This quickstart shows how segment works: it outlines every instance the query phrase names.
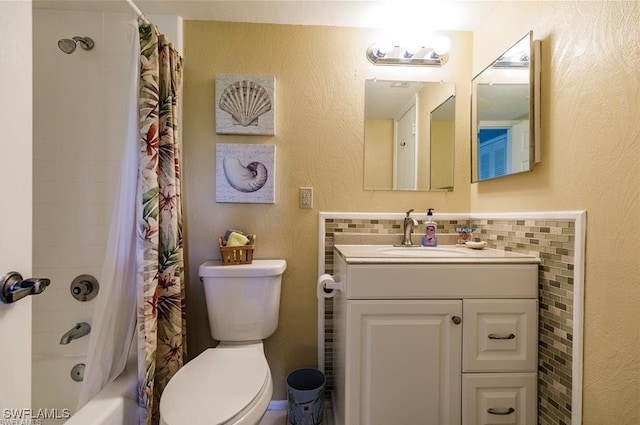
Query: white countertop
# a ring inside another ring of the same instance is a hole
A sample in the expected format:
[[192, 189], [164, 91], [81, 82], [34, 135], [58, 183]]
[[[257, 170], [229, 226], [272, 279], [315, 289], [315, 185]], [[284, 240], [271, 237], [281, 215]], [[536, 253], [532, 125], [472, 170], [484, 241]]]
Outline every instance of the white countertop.
[[390, 245], [354, 245], [338, 244], [333, 247], [341, 257], [349, 264], [460, 264], [536, 264], [540, 263], [539, 257], [535, 256], [488, 248], [474, 249], [461, 245], [441, 245], [437, 247], [423, 247], [419, 246], [407, 247], [398, 247]]

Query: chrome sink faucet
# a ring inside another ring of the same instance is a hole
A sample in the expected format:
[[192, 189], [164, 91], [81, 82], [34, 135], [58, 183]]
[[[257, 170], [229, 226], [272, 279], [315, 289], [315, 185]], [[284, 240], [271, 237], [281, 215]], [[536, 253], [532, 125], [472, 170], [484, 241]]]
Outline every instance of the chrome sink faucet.
[[91, 329], [90, 325], [85, 322], [78, 323], [63, 335], [59, 343], [64, 345], [69, 344], [72, 340], [80, 338], [90, 333]]
[[411, 209], [405, 213], [407, 214], [404, 219], [403, 226], [403, 240], [401, 244], [403, 246], [413, 246], [411, 237], [413, 230], [414, 226], [418, 225], [418, 222], [412, 217], [410, 217], [410, 213], [414, 211]]

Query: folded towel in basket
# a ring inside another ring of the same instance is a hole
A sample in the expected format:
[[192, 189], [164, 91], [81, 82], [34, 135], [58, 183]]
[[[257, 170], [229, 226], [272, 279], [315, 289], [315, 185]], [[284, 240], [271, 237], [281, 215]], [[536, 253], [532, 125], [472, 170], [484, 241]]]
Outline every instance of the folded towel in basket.
[[242, 246], [247, 245], [249, 242], [249, 238], [242, 234], [237, 232], [231, 232], [227, 238], [226, 245], [227, 247], [231, 247]]

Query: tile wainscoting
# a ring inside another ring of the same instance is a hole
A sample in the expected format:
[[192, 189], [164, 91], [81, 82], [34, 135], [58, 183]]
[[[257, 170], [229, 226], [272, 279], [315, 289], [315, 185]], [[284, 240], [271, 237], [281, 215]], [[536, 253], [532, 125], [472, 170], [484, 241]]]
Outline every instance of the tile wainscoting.
[[[581, 423], [582, 397], [582, 340], [584, 248], [586, 212], [573, 212], [450, 214], [435, 214], [434, 219], [438, 224], [438, 233], [454, 233], [456, 226], [463, 225], [475, 228], [474, 239], [487, 241], [490, 248], [540, 256], [541, 262], [539, 277], [539, 308], [538, 425], [576, 425]], [[343, 213], [321, 212], [319, 219], [319, 274], [333, 274], [333, 249], [335, 234], [388, 235], [398, 235], [398, 242], [402, 237], [403, 213]], [[330, 394], [333, 383], [333, 301], [326, 298], [319, 306], [319, 320], [324, 321], [324, 335], [319, 335], [319, 366], [327, 375], [327, 393]], [[413, 214], [422, 224], [427, 214]]]

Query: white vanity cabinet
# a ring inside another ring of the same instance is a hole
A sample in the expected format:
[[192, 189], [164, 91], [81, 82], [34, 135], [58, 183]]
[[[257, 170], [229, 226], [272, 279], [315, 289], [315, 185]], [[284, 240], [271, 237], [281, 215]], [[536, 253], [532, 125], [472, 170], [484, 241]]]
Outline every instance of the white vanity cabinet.
[[334, 369], [333, 410], [336, 425], [479, 425], [500, 424], [535, 425], [537, 421], [537, 297], [538, 263], [536, 258], [524, 257], [519, 259], [482, 261], [459, 259], [452, 261], [445, 259], [386, 263], [384, 259], [349, 257], [337, 247], [334, 257], [334, 279], [345, 288], [334, 299]]
[[463, 306], [462, 405], [462, 425], [482, 425], [505, 424], [514, 425], [537, 424], [537, 356], [538, 308], [537, 299], [464, 299]]
[[458, 424], [460, 419], [460, 360], [462, 327], [453, 323], [452, 318], [462, 316], [462, 304], [460, 300], [352, 300], [347, 305], [348, 327], [347, 334], [353, 337], [347, 342], [346, 379], [350, 389], [345, 394], [346, 424], [359, 424], [378, 425], [427, 423], [442, 424]]

